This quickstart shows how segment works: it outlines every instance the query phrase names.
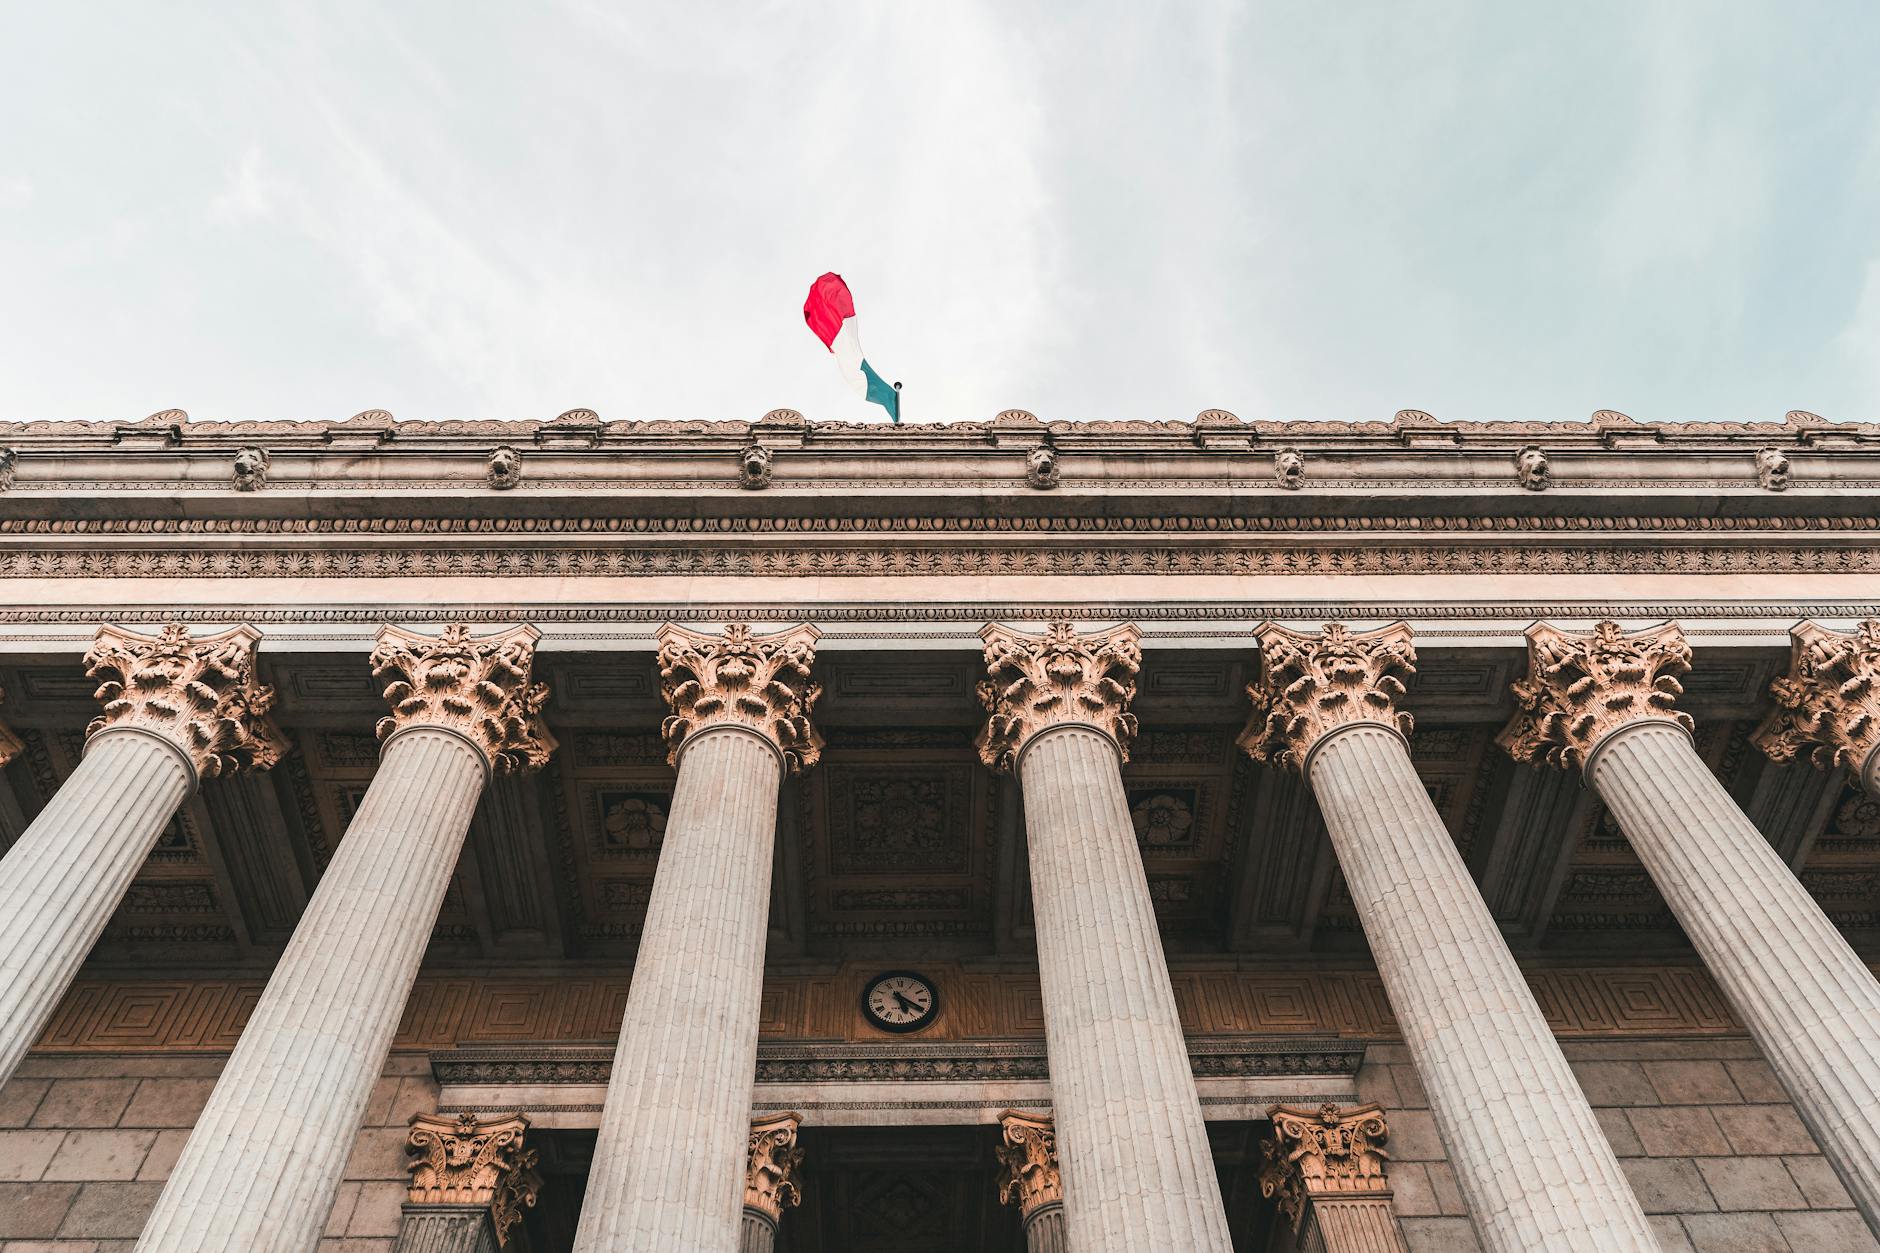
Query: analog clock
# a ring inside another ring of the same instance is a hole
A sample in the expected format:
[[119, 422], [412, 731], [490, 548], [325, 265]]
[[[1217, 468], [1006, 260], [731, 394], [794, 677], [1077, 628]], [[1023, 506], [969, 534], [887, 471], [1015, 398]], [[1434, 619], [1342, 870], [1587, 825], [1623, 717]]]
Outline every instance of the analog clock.
[[887, 1032], [904, 1033], [916, 1031], [930, 1025], [937, 1011], [937, 992], [932, 982], [922, 975], [903, 971], [883, 973], [865, 984], [861, 1001], [863, 1016], [874, 1026]]

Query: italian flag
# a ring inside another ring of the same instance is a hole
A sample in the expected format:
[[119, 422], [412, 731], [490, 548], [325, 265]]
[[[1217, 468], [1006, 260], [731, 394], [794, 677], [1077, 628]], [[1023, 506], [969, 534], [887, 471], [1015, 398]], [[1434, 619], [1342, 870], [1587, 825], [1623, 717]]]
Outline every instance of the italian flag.
[[894, 423], [899, 423], [899, 394], [871, 366], [864, 357], [860, 345], [853, 297], [841, 276], [832, 272], [823, 274], [813, 283], [804, 306], [805, 320], [814, 333], [835, 356], [842, 372], [859, 396], [884, 408]]

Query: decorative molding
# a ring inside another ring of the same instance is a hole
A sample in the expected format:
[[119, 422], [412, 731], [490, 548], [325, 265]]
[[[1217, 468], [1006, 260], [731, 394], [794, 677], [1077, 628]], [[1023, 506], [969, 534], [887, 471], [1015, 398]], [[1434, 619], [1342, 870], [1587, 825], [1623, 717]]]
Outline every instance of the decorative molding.
[[379, 630], [369, 662], [374, 679], [385, 684], [384, 695], [393, 712], [378, 722], [376, 731], [381, 742], [409, 726], [438, 726], [464, 735], [479, 748], [496, 774], [535, 770], [546, 764], [558, 744], [540, 717], [549, 692], [545, 684], [531, 682], [534, 649], [541, 632], [527, 624], [473, 638], [468, 624], [452, 623], [436, 638], [389, 624]]
[[1259, 1178], [1262, 1195], [1273, 1199], [1298, 1231], [1309, 1202], [1330, 1197], [1387, 1195], [1386, 1164], [1389, 1155], [1382, 1147], [1389, 1137], [1382, 1105], [1373, 1104], [1343, 1109], [1329, 1102], [1314, 1110], [1276, 1105], [1268, 1110], [1274, 1133], [1264, 1144]]
[[996, 1151], [1001, 1168], [999, 1194], [1001, 1204], [1019, 1206], [1023, 1222], [1028, 1222], [1037, 1211], [1049, 1205], [1062, 1204], [1063, 1198], [1056, 1144], [1054, 1121], [1050, 1115], [1035, 1115], [1009, 1109], [999, 1115], [1003, 1141]]
[[794, 1113], [783, 1113], [753, 1119], [748, 1141], [744, 1204], [745, 1210], [756, 1210], [775, 1224], [780, 1222], [783, 1209], [800, 1205], [801, 1195], [795, 1176], [802, 1162], [803, 1151], [797, 1144], [797, 1132], [802, 1118]]
[[672, 713], [661, 723], [670, 763], [676, 767], [687, 740], [717, 726], [736, 726], [756, 732], [778, 749], [789, 772], [809, 769], [821, 758], [822, 740], [810, 717], [823, 689], [810, 678], [820, 631], [807, 623], [771, 635], [754, 635], [748, 622], [729, 622], [722, 637], [693, 631], [668, 622], [657, 633], [661, 694]]
[[452, 1119], [422, 1112], [412, 1116], [406, 1141], [407, 1167], [411, 1174], [406, 1202], [415, 1205], [456, 1205], [488, 1209], [499, 1246], [507, 1244], [512, 1229], [522, 1221], [522, 1211], [536, 1204], [543, 1181], [537, 1171], [539, 1152], [523, 1146], [529, 1120], [521, 1114], [484, 1120], [467, 1111]]
[[1498, 736], [1496, 741], [1518, 761], [1571, 768], [1584, 765], [1596, 745], [1611, 731], [1627, 723], [1648, 719], [1671, 721], [1689, 731], [1695, 726], [1690, 716], [1673, 707], [1683, 689], [1677, 677], [1690, 671], [1691, 650], [1678, 623], [1668, 622], [1627, 635], [1615, 621], [1604, 620], [1587, 635], [1566, 632], [1540, 621], [1526, 631], [1529, 644], [1529, 676], [1510, 685], [1520, 710]]
[[1357, 635], [1341, 622], [1327, 623], [1318, 635], [1297, 632], [1268, 621], [1255, 631], [1260, 644], [1259, 678], [1246, 689], [1255, 709], [1236, 743], [1253, 759], [1292, 769], [1302, 769], [1314, 746], [1334, 729], [1356, 723], [1375, 723], [1409, 736], [1413, 716], [1395, 708], [1405, 691], [1402, 679], [1415, 673], [1415, 654], [1409, 626], [1402, 622]]
[[154, 637], [109, 624], [99, 629], [83, 661], [87, 677], [99, 683], [95, 695], [104, 711], [86, 727], [88, 738], [109, 730], [131, 728], [156, 734], [182, 751], [193, 764], [200, 779], [244, 769], [265, 770], [275, 765], [288, 750], [287, 741], [269, 716], [275, 700], [273, 688], [256, 680], [253, 654], [261, 633], [248, 624], [195, 640], [181, 623], [171, 622]]
[[1867, 787], [1866, 767], [1880, 747], [1880, 619], [1867, 618], [1850, 633], [1837, 632], [1808, 620], [1793, 626], [1790, 671], [1770, 684], [1777, 705], [1753, 735], [1754, 743], [1773, 761], [1785, 764], [1806, 752], [1818, 768], [1850, 767]]
[[989, 719], [975, 741], [981, 761], [1001, 772], [1012, 769], [1025, 746], [1041, 732], [1053, 726], [1074, 724], [1094, 726], [1114, 738], [1125, 762], [1138, 726], [1128, 707], [1134, 696], [1141, 659], [1139, 629], [1131, 623], [1090, 635], [1079, 635], [1070, 620], [1051, 621], [1043, 635], [1030, 635], [993, 622], [981, 629], [987, 677], [977, 684], [977, 693]]

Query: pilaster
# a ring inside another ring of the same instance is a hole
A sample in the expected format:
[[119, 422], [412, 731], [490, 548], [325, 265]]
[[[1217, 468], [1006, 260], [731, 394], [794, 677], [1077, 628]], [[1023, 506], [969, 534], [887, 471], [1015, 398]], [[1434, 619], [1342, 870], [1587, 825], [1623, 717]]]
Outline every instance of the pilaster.
[[800, 1204], [801, 1194], [795, 1177], [804, 1153], [796, 1143], [800, 1117], [790, 1112], [752, 1119], [748, 1143], [742, 1223], [739, 1253], [771, 1253], [784, 1209]]
[[1260, 1179], [1261, 1194], [1275, 1200], [1283, 1218], [1290, 1223], [1295, 1248], [1335, 1253], [1407, 1253], [1407, 1246], [1391, 1205], [1392, 1194], [1386, 1176], [1388, 1131], [1382, 1107], [1374, 1104], [1342, 1109], [1332, 1103], [1311, 1110], [1277, 1105], [1268, 1110], [1274, 1133], [1264, 1145]]
[[1773, 681], [1770, 688], [1777, 705], [1755, 732], [1752, 740], [1773, 762], [1786, 763], [1806, 754], [1819, 769], [1847, 766], [1867, 794], [1880, 796], [1880, 620], [1866, 619], [1850, 633], [1837, 632], [1812, 621], [1803, 621], [1791, 629], [1791, 662], [1788, 674]]
[[454, 1118], [423, 1113], [412, 1116], [406, 1142], [407, 1168], [411, 1174], [400, 1239], [394, 1253], [477, 1253], [492, 1240], [498, 1249], [507, 1246], [525, 1211], [536, 1204], [543, 1181], [535, 1168], [540, 1154], [524, 1145], [529, 1120], [519, 1115], [484, 1120], [466, 1112]]
[[1063, 1253], [1068, 1247], [1064, 1230], [1063, 1196], [1054, 1122], [1050, 1115], [1035, 1115], [1009, 1110], [1001, 1113], [1002, 1143], [997, 1151], [1001, 1169], [999, 1202], [1019, 1207], [1029, 1253]]

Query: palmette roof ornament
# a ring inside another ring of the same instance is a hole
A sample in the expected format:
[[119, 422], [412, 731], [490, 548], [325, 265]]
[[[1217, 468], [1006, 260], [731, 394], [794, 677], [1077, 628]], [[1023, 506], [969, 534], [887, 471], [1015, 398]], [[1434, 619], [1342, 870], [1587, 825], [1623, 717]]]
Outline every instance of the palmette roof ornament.
[[1053, 1120], [1050, 1116], [1029, 1114], [1007, 1109], [999, 1116], [1003, 1134], [997, 1154], [1001, 1166], [999, 1196], [1001, 1204], [1019, 1206], [1022, 1219], [1028, 1220], [1038, 1210], [1051, 1204], [1061, 1204], [1063, 1199]]
[[1043, 635], [1031, 635], [994, 623], [981, 629], [987, 676], [976, 688], [989, 719], [975, 741], [982, 761], [994, 770], [1010, 771], [1026, 745], [1040, 733], [1054, 726], [1073, 724], [1093, 726], [1111, 735], [1126, 762], [1138, 726], [1128, 707], [1134, 696], [1141, 659], [1139, 629], [1131, 623], [1090, 635], [1079, 635], [1070, 621], [1051, 622]]
[[524, 1209], [536, 1205], [542, 1181], [537, 1169], [539, 1153], [523, 1146], [529, 1120], [520, 1115], [484, 1120], [465, 1112], [454, 1119], [422, 1113], [412, 1116], [407, 1138], [408, 1203], [416, 1205], [451, 1205], [489, 1209], [498, 1244], [505, 1245], [514, 1227], [522, 1221]]
[[1387, 1190], [1386, 1171], [1388, 1130], [1381, 1105], [1373, 1104], [1347, 1109], [1328, 1103], [1313, 1110], [1284, 1106], [1270, 1108], [1274, 1136], [1263, 1144], [1263, 1159], [1259, 1174], [1261, 1193], [1275, 1202], [1297, 1231], [1309, 1200], [1324, 1196], [1382, 1193]]
[[1863, 776], [1863, 786], [1870, 786], [1866, 769], [1880, 745], [1880, 620], [1866, 619], [1850, 633], [1839, 633], [1810, 620], [1792, 627], [1791, 665], [1788, 674], [1772, 681], [1771, 692], [1778, 704], [1753, 734], [1752, 741], [1774, 762], [1786, 763], [1806, 754], [1818, 768], [1850, 767]]
[[803, 1157], [803, 1151], [796, 1143], [801, 1118], [793, 1112], [753, 1119], [749, 1135], [744, 1207], [765, 1214], [773, 1224], [779, 1222], [784, 1208], [798, 1206], [802, 1198], [795, 1176]]
[[207, 637], [192, 638], [184, 625], [172, 622], [154, 637], [113, 626], [101, 627], [84, 659], [87, 677], [100, 683], [94, 694], [104, 710], [87, 728], [87, 737], [111, 730], [136, 729], [156, 734], [183, 751], [201, 779], [241, 770], [265, 770], [276, 764], [287, 751], [287, 741], [269, 716], [276, 698], [273, 688], [256, 680], [253, 654], [261, 633], [247, 624]]
[[748, 623], [728, 623], [722, 636], [706, 634], [668, 623], [656, 633], [662, 694], [672, 712], [661, 724], [671, 763], [676, 766], [685, 744], [694, 736], [715, 727], [730, 725], [756, 731], [781, 753], [787, 772], [809, 769], [819, 760], [823, 742], [810, 717], [823, 689], [810, 678], [820, 632], [808, 623], [765, 636], [754, 635]]
[[1693, 719], [1673, 706], [1683, 689], [1677, 677], [1689, 672], [1691, 651], [1679, 626], [1673, 621], [1627, 635], [1616, 622], [1606, 619], [1585, 635], [1569, 633], [1542, 622], [1528, 628], [1529, 674], [1511, 685], [1519, 711], [1496, 739], [1518, 761], [1571, 768], [1585, 765], [1593, 749], [1607, 734], [1625, 724], [1643, 720], [1671, 721], [1690, 732]]
[[1362, 723], [1380, 724], [1407, 736], [1414, 725], [1412, 716], [1395, 708], [1405, 691], [1403, 680], [1416, 672], [1411, 629], [1402, 622], [1364, 633], [1354, 633], [1342, 623], [1328, 623], [1318, 635], [1293, 631], [1269, 621], [1255, 631], [1260, 644], [1259, 678], [1246, 689], [1254, 707], [1248, 724], [1235, 743], [1253, 759], [1289, 769], [1302, 769], [1315, 746], [1329, 733], [1344, 726]]
[[391, 625], [380, 628], [369, 663], [375, 680], [385, 684], [384, 697], [393, 711], [376, 725], [381, 742], [411, 726], [441, 727], [463, 735], [481, 749], [493, 773], [504, 774], [535, 770], [546, 764], [558, 744], [540, 717], [550, 691], [545, 684], [531, 682], [534, 649], [541, 632], [524, 624], [491, 635], [472, 637], [467, 624], [447, 624], [441, 636], [424, 635]]

